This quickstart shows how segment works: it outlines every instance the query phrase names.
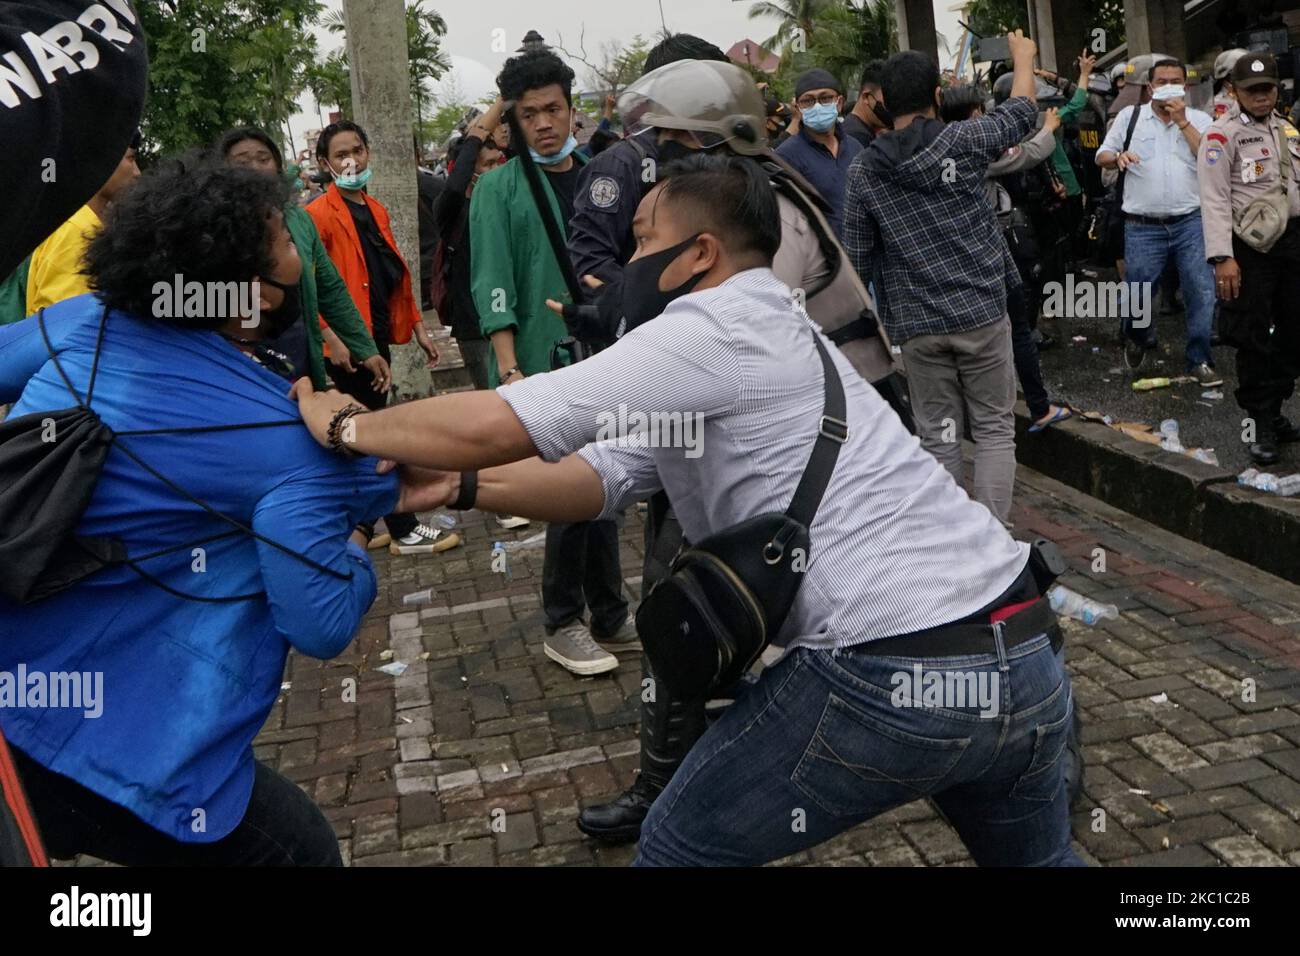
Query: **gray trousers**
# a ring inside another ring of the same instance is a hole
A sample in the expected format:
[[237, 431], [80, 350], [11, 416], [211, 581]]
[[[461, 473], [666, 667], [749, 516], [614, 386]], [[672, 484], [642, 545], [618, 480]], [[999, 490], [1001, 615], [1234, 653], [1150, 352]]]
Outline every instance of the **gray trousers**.
[[1008, 525], [1015, 474], [1014, 405], [1016, 394], [1010, 320], [1004, 319], [973, 331], [943, 335], [922, 335], [907, 340], [902, 346], [912, 409], [922, 444], [961, 484], [962, 478], [961, 444], [967, 423], [974, 445], [974, 499], [987, 507], [1002, 522]]

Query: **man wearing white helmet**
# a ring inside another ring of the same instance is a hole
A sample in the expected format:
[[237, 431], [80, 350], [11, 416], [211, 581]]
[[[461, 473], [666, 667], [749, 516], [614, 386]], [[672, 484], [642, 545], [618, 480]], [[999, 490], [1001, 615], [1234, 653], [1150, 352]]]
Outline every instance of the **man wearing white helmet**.
[[1234, 88], [1230, 75], [1236, 63], [1247, 51], [1241, 48], [1234, 48], [1221, 52], [1215, 60], [1213, 69], [1214, 81], [1213, 118], [1217, 120], [1225, 115], [1230, 117], [1239, 113], [1240, 108], [1235, 95]]

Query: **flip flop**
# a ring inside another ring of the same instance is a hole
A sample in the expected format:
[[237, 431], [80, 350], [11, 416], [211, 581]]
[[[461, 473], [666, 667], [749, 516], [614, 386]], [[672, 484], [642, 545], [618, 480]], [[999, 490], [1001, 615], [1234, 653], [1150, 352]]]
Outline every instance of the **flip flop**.
[[1046, 420], [1036, 422], [1027, 428], [1028, 433], [1035, 433], [1040, 432], [1051, 425], [1072, 417], [1072, 413], [1070, 409], [1064, 406], [1059, 406], [1056, 411]]

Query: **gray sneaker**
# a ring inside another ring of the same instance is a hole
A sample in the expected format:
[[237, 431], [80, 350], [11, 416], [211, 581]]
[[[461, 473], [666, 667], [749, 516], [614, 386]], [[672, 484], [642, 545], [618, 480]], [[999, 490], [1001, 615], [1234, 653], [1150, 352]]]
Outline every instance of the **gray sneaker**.
[[612, 652], [641, 651], [643, 647], [636, 630], [633, 618], [630, 614], [622, 626], [613, 634], [607, 637], [592, 635], [597, 644], [604, 649]]
[[1223, 378], [1213, 369], [1206, 363], [1202, 363], [1189, 372], [1194, 376], [1201, 387], [1211, 387], [1223, 384]]
[[617, 668], [619, 662], [617, 658], [597, 645], [588, 628], [582, 621], [576, 621], [545, 637], [544, 648], [545, 655], [574, 674], [588, 676], [607, 672]]

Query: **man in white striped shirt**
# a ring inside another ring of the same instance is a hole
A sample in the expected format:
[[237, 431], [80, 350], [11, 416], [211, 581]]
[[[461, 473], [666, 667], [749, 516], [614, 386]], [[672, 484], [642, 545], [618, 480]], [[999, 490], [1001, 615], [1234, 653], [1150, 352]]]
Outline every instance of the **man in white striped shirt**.
[[[1025, 607], [1041, 609], [1026, 546], [1015, 542], [985, 507], [972, 501], [837, 350], [826, 342], [845, 391], [849, 434], [813, 524], [806, 577], [777, 641], [788, 649], [704, 734], [653, 806], [641, 830], [640, 864], [758, 864], [809, 847], [894, 806], [928, 795], [935, 797], [981, 864], [1078, 863], [1071, 849], [1061, 757], [1072, 712], [1070, 686], [1048, 624], [1027, 630]], [[645, 197], [636, 217], [637, 260], [663, 255], [652, 289], [625, 286], [625, 309], [632, 318], [643, 300], [654, 317], [585, 362], [481, 394], [449, 395], [346, 419], [351, 449], [405, 463], [403, 507], [474, 506], [552, 520], [589, 520], [665, 489], [689, 539], [696, 541], [757, 514], [785, 510], [808, 460], [824, 409], [823, 372], [813, 337], [821, 334], [769, 268], [781, 235], [775, 196], [761, 171], [740, 159], [696, 155]], [[622, 407], [646, 415], [703, 416], [703, 431], [686, 447], [653, 447], [640, 436], [594, 442]], [[345, 397], [317, 394], [298, 383], [303, 417], [319, 441], [338, 447]], [[430, 469], [477, 469], [477, 501], [464, 500], [461, 474]]]

